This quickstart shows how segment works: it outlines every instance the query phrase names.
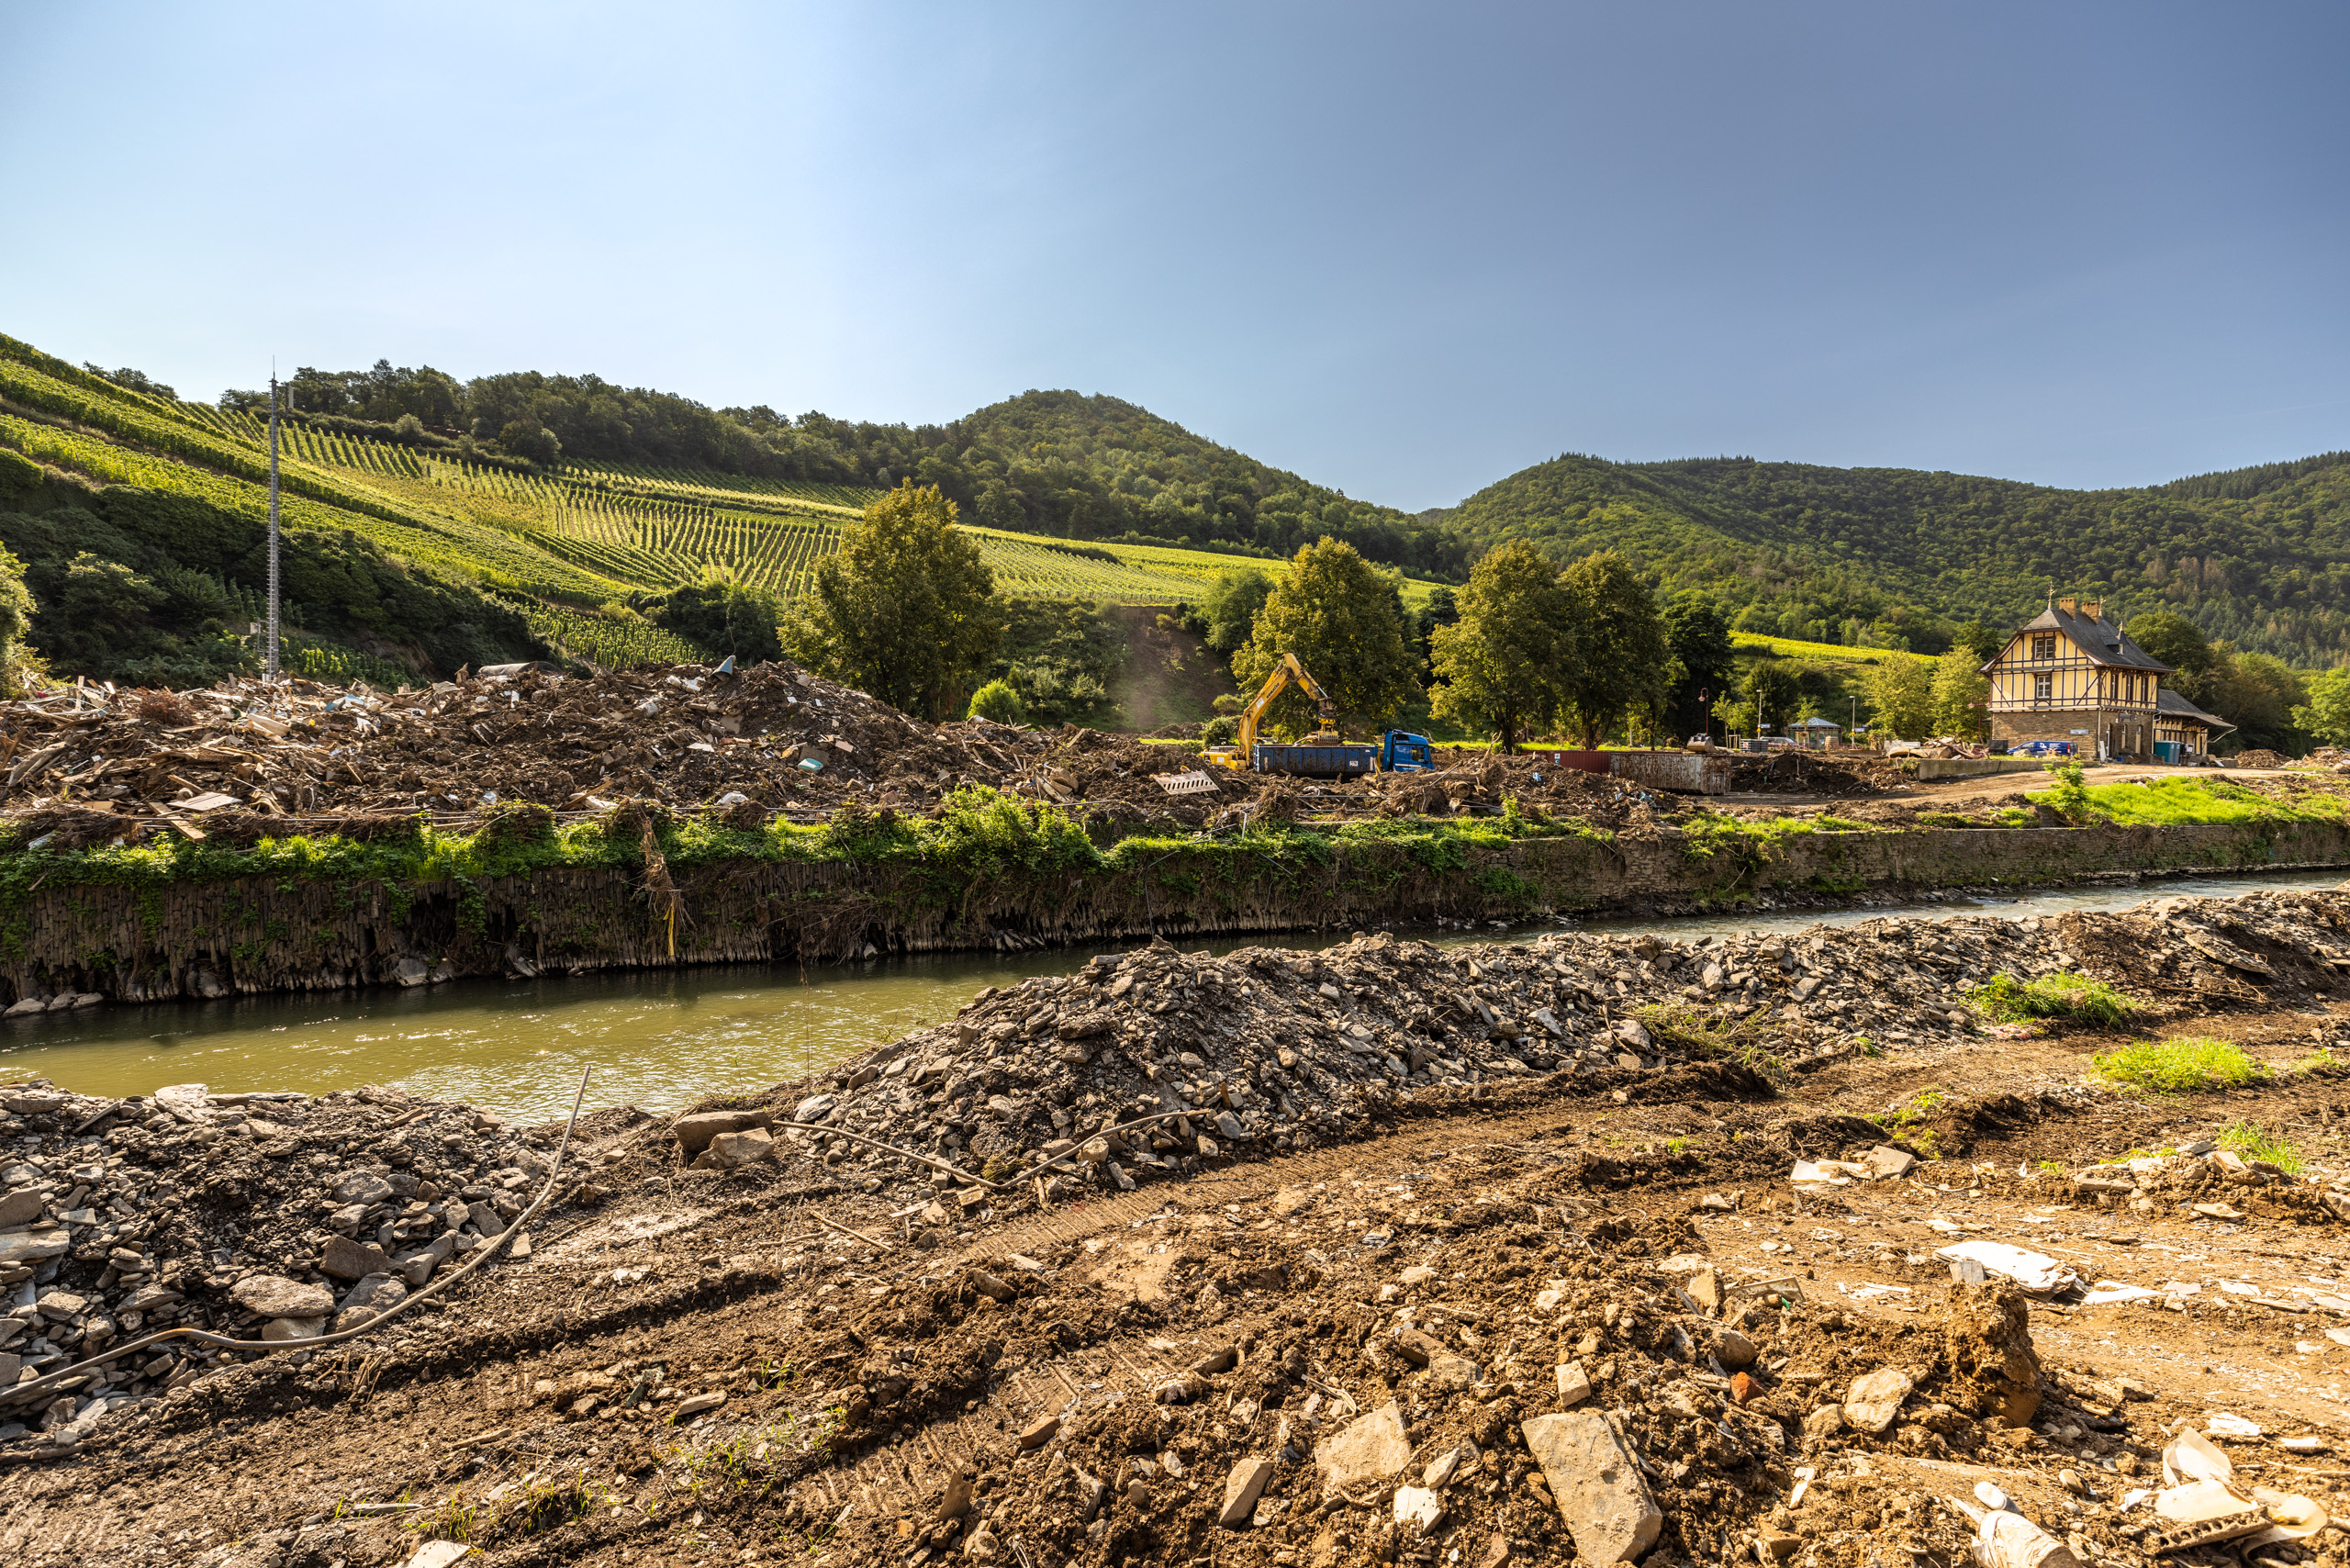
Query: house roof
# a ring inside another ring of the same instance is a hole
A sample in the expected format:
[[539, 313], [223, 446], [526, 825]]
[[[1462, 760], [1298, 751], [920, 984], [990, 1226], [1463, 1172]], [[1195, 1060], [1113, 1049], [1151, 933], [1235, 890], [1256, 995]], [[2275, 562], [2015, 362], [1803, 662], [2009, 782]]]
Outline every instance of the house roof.
[[2232, 730], [2237, 726], [2203, 711], [2177, 692], [2165, 688], [2158, 690], [2157, 714], [2198, 722], [2207, 726], [2215, 733]]
[[1813, 717], [1796, 722], [1790, 728], [1833, 729], [1841, 730], [1842, 726], [1833, 721], [1819, 717]]
[[[2139, 670], [2157, 674], [2171, 674], [2173, 668], [2153, 658], [2131, 640], [2118, 624], [2096, 616], [2086, 616], [2053, 604], [2018, 631], [2001, 653], [2001, 657], [2019, 640], [2033, 633], [2055, 631], [2067, 638], [2098, 666]], [[1986, 672], [1996, 658], [1980, 667]]]

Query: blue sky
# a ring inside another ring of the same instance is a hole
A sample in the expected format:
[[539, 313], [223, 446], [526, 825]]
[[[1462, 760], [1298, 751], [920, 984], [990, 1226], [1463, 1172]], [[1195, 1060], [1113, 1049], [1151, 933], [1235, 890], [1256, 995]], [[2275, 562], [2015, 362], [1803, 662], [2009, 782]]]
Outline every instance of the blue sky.
[[1566, 449], [1631, 460], [1707, 454], [1958, 470], [2066, 485], [2129, 485], [2350, 445], [2349, 7], [2332, 5], [1234, 6], [43, 6], [0, 0], [11, 89], [0, 100], [12, 189], [0, 227], [0, 329], [71, 359], [131, 365], [206, 398], [283, 367], [430, 363], [462, 376], [516, 368], [587, 372], [726, 404], [912, 422], [943, 420], [1032, 386], [1109, 392], [1347, 493], [1414, 509], [1442, 504]]

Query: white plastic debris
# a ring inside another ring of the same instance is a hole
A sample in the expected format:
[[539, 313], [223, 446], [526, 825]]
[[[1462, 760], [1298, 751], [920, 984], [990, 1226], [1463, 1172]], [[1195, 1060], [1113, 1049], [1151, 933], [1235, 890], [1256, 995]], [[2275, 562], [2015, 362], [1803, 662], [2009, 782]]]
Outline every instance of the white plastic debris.
[[2128, 1302], [2158, 1298], [2163, 1293], [2117, 1281], [2101, 1280], [2095, 1282], [2084, 1298], [2084, 1305], [2099, 1305]]
[[1939, 1249], [1933, 1256], [1945, 1262], [1969, 1259], [1980, 1264], [1986, 1272], [2014, 1281], [2030, 1294], [2046, 1296], [2079, 1284], [2078, 1275], [2051, 1257], [2009, 1244], [1986, 1240], [1971, 1240]]
[[1852, 1162], [1831, 1160], [1796, 1162], [1791, 1173], [1790, 1182], [1796, 1186], [1821, 1185], [1833, 1187], [1846, 1185], [1857, 1180], [1864, 1181], [1867, 1177], [1866, 1167]]
[[2211, 1436], [2243, 1439], [2255, 1439], [2263, 1435], [2263, 1429], [2258, 1424], [2232, 1413], [2221, 1412], [2212, 1415], [2207, 1422], [2205, 1431]]

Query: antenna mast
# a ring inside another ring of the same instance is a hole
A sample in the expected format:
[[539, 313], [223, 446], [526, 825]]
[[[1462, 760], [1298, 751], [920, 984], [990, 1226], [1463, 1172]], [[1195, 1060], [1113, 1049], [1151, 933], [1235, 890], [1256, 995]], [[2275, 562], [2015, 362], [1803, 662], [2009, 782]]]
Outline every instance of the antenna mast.
[[274, 684], [280, 677], [279, 438], [278, 382], [273, 368], [270, 383], [268, 513], [268, 591], [264, 676], [266, 681]]

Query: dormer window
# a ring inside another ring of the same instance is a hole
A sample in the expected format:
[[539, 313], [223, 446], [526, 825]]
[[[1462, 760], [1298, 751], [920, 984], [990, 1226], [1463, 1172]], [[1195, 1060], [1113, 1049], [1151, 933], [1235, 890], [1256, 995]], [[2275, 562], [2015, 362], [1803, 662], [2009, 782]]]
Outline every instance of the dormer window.
[[2030, 657], [2034, 660], [2053, 660], [2056, 655], [2056, 636], [2053, 633], [2033, 634], [2031, 639]]

